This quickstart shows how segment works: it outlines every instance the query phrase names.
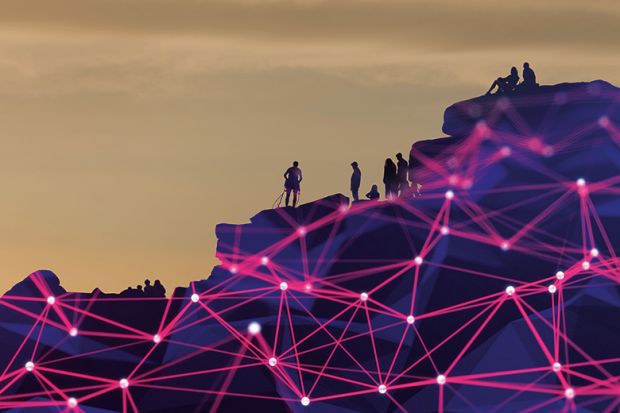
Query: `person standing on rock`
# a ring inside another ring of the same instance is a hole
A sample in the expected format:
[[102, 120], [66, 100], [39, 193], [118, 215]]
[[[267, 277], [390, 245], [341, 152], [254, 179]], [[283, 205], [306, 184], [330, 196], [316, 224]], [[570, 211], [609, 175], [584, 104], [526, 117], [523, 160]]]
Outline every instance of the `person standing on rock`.
[[351, 177], [350, 187], [353, 199], [353, 201], [359, 201], [359, 190], [361, 183], [361, 171], [359, 168], [358, 163], [355, 161], [351, 163], [353, 170]]
[[384, 169], [383, 182], [385, 186], [385, 199], [392, 199], [396, 195], [398, 190], [397, 185], [397, 168], [395, 164], [390, 157], [385, 160]]
[[296, 207], [298, 196], [300, 192], [300, 183], [303, 179], [301, 170], [297, 161], [294, 161], [292, 166], [288, 168], [284, 174], [285, 182], [285, 187], [286, 195], [285, 204], [287, 208], [289, 205], [289, 201], [291, 192], [293, 192], [293, 207]]
[[409, 166], [407, 161], [403, 157], [402, 153], [396, 153], [397, 163], [397, 185], [398, 185], [397, 189], [401, 197], [405, 195], [409, 188], [408, 174], [408, 170]]

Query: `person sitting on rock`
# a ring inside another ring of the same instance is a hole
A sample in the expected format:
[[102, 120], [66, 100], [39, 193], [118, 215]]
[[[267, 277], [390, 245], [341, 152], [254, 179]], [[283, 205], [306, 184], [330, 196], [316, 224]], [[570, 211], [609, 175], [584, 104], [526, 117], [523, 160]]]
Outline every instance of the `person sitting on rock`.
[[497, 94], [509, 94], [514, 92], [519, 80], [518, 72], [516, 67], [512, 67], [509, 75], [505, 77], [500, 77], [495, 80], [485, 95], [490, 95], [497, 86]]
[[371, 188], [370, 192], [367, 193], [366, 196], [369, 200], [376, 200], [380, 198], [380, 194], [378, 190], [378, 188], [376, 184], [373, 184]]
[[523, 79], [523, 83], [519, 84], [517, 89], [520, 91], [527, 91], [532, 90], [538, 87], [540, 85], [536, 81], [536, 76], [535, 72], [531, 68], [528, 62], [524, 62], [523, 65], [523, 69], [522, 73]]
[[144, 282], [145, 286], [144, 287], [144, 294], [149, 297], [154, 295], [154, 288], [155, 287], [151, 286], [151, 281], [148, 279], [147, 278]]
[[155, 280], [153, 287], [153, 296], [156, 297], [165, 297], [165, 293], [166, 293], [165, 287], [161, 284], [160, 280]]

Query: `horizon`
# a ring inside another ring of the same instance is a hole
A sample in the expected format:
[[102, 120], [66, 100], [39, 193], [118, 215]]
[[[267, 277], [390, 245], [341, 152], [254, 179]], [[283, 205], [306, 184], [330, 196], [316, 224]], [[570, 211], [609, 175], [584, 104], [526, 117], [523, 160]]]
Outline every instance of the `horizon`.
[[243, 223], [259, 211], [269, 208], [282, 189], [282, 173], [296, 159], [304, 172], [301, 203], [339, 192], [349, 197], [350, 162], [358, 161], [363, 174], [361, 192], [380, 182], [384, 157], [407, 152], [414, 141], [441, 137], [443, 110], [453, 103], [484, 94], [493, 80], [528, 60], [543, 85], [599, 79], [619, 84], [618, 57], [609, 51], [620, 32], [615, 22], [620, 14], [620, 4], [611, 1], [524, 2], [498, 5], [489, 0], [469, 2], [344, 1], [336, 5], [321, 1], [173, 1], [91, 2], [88, 7], [76, 0], [62, 0], [53, 4], [41, 1], [8, 2], [2, 15], [0, 107], [3, 115], [2, 187], [5, 195], [0, 210], [4, 218], [0, 233], [2, 292], [40, 268], [54, 271], [66, 290], [118, 292], [147, 278], [161, 280], [168, 290], [208, 276], [218, 262], [215, 257], [215, 225], [222, 222]]

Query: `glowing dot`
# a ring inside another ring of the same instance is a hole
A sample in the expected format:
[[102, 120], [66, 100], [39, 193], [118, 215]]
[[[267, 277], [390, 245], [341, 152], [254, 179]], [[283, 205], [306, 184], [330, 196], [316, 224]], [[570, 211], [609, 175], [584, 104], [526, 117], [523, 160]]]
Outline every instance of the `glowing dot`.
[[423, 258], [421, 256], [417, 256], [414, 260], [415, 264], [420, 265], [423, 263]]
[[385, 394], [387, 392], [387, 388], [386, 385], [382, 384], [378, 386], [378, 390], [380, 394]]
[[346, 214], [348, 211], [349, 207], [348, 205], [342, 204], [339, 208], [339, 212], [342, 214]]
[[512, 151], [510, 147], [508, 146], [503, 146], [500, 150], [501, 155], [504, 157], [508, 157], [511, 155]]
[[33, 362], [31, 361], [27, 361], [29, 362], [25, 363], [25, 367], [26, 371], [31, 372], [34, 370], [35, 366]]
[[599, 253], [599, 252], [597, 248], [592, 248], [590, 251], [590, 255], [593, 257], [598, 257]]
[[556, 293], [557, 289], [557, 287], [553, 284], [552, 284], [548, 286], [548, 292], [552, 294]]
[[408, 315], [410, 316], [407, 316], [406, 320], [408, 324], [414, 324], [415, 320], [415, 317], [412, 315]]
[[543, 147], [542, 154], [546, 157], [550, 157], [554, 154], [554, 150], [553, 147], [547, 145]]
[[446, 382], [446, 377], [443, 375], [441, 374], [437, 376], [436, 380], [439, 385], [444, 385]]
[[54, 305], [56, 300], [54, 296], [48, 296], [47, 299], [47, 303], [50, 305]]
[[586, 183], [584, 178], [579, 178], [578, 180], [577, 178], [576, 185], [579, 187], [584, 187]]
[[449, 200], [452, 200], [454, 197], [454, 192], [451, 190], [449, 190], [445, 192], [445, 198]]
[[256, 335], [260, 333], [261, 329], [261, 325], [257, 322], [253, 321], [248, 326], [248, 332], [252, 335]]
[[238, 271], [238, 267], [236, 266], [231, 266], [230, 270], [229, 270], [231, 274], [236, 274]]
[[571, 387], [570, 387], [565, 390], [565, 397], [568, 399], [573, 399], [575, 396], [575, 392], [573, 388]]
[[298, 235], [303, 236], [305, 236], [307, 231], [305, 227], [299, 227], [297, 231]]
[[445, 226], [442, 226], [440, 231], [443, 236], [444, 234], [444, 236], [449, 234], [449, 227]]
[[510, 286], [506, 287], [505, 291], [508, 296], [512, 296], [515, 292], [515, 287], [513, 286]]
[[605, 128], [609, 127], [610, 123], [610, 121], [608, 117], [606, 116], [602, 116], [598, 119], [598, 123], [601, 127]]
[[281, 282], [280, 285], [280, 289], [283, 291], [287, 290], [288, 286], [289, 285], [285, 282]]
[[588, 261], [583, 261], [582, 264], [582, 268], [585, 270], [589, 270], [590, 266], [590, 262]]
[[153, 341], [156, 345], [157, 344], [161, 342], [161, 336], [159, 334], [155, 334], [153, 337]]
[[304, 396], [301, 400], [301, 404], [304, 406], [308, 406], [310, 403], [310, 399], [308, 397]]
[[67, 401], [67, 406], [72, 409], [76, 407], [77, 407], [78, 403], [76, 398], [72, 397], [70, 397]]
[[310, 291], [312, 288], [312, 284], [310, 283], [308, 283], [305, 285], [305, 289], [308, 291]]
[[263, 256], [262, 258], [261, 256], [261, 264], [264, 266], [268, 265], [270, 261], [268, 257], [267, 256]]
[[507, 241], [503, 241], [500, 246], [500, 248], [504, 251], [506, 251], [510, 249], [510, 243]]
[[368, 300], [368, 294], [365, 292], [364, 292], [360, 294], [360, 300], [364, 302]]
[[449, 180], [448, 178], [448, 183], [451, 185], [456, 185], [458, 182], [458, 176], [454, 175], [450, 175]]
[[129, 387], [129, 381], [125, 378], [121, 378], [119, 382], [119, 385], [121, 389], [125, 389]]
[[271, 357], [268, 361], [268, 364], [272, 367], [276, 366], [277, 362], [277, 359], [275, 357]]
[[559, 362], [555, 362], [552, 367], [553, 371], [556, 372], [560, 372], [562, 368], [562, 366]]
[[563, 280], [565, 277], [565, 273], [562, 271], [558, 271], [556, 274], [556, 278], [559, 280]]
[[77, 328], [74, 327], [70, 329], [69, 333], [71, 337], [76, 337], [78, 335], [78, 331]]
[[200, 297], [199, 296], [197, 293], [195, 293], [191, 295], [191, 300], [193, 303], [197, 303], [198, 302]]

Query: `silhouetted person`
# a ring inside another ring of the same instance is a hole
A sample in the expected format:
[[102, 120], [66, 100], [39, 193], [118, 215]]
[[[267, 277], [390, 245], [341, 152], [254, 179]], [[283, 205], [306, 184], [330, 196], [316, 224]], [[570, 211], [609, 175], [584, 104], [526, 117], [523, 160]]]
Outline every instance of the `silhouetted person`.
[[137, 285], [135, 292], [135, 296], [143, 296], [144, 294], [143, 288], [142, 285]]
[[397, 185], [398, 181], [397, 174], [397, 168], [393, 161], [389, 158], [387, 158], [384, 165], [384, 169], [383, 182], [385, 186], [385, 195], [386, 199], [392, 198], [396, 195], [397, 191]]
[[286, 198], [285, 203], [287, 208], [289, 205], [290, 193], [293, 192], [293, 207], [296, 207], [298, 195], [300, 191], [300, 183], [303, 179], [301, 169], [297, 166], [300, 164], [296, 161], [294, 161], [293, 166], [288, 168], [284, 174], [285, 182]]
[[408, 173], [409, 166], [407, 161], [403, 157], [402, 153], [396, 153], [397, 163], [397, 180], [398, 190], [401, 197], [405, 194], [409, 188]]
[[359, 201], [359, 190], [361, 183], [361, 171], [359, 168], [358, 163], [355, 161], [351, 163], [353, 170], [351, 177], [350, 187], [352, 195], [354, 201]]
[[534, 89], [539, 86], [536, 80], [536, 74], [530, 66], [526, 61], [523, 65], [523, 70], [522, 74], [523, 78], [523, 82], [518, 86], [518, 90], [522, 90], [526, 91]]
[[486, 94], [488, 95], [492, 93], [493, 89], [497, 88], [497, 93], [503, 94], [507, 94], [512, 93], [515, 89], [519, 80], [518, 72], [516, 67], [512, 67], [509, 75], [505, 77], [500, 77], [495, 80], [491, 86]]
[[144, 287], [144, 294], [147, 296], [153, 296], [154, 294], [154, 289], [152, 285], [151, 287], [151, 283], [149, 279], [146, 279], [144, 282], [145, 286]]
[[378, 188], [376, 184], [373, 184], [370, 191], [366, 194], [366, 197], [370, 200], [376, 200], [380, 198], [380, 194], [378, 190]]
[[153, 287], [153, 296], [158, 297], [165, 297], [165, 295], [166, 291], [164, 287], [161, 283], [160, 280], [155, 280]]
[[129, 286], [127, 289], [123, 290], [120, 294], [120, 296], [124, 297], [128, 297], [135, 296], [134, 292], [133, 287]]
[[409, 153], [408, 166], [408, 180], [409, 178], [411, 188], [415, 188], [416, 186], [414, 182], [414, 177], [413, 170], [415, 163], [415, 158], [414, 149], [415, 145], [416, 144], [412, 145]]

